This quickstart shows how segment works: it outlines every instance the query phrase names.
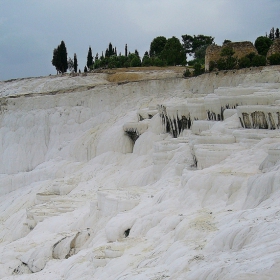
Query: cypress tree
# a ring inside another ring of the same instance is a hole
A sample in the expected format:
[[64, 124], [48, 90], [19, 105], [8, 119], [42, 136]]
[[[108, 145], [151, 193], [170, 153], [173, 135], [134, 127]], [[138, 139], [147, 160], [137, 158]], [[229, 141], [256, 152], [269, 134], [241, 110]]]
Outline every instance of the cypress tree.
[[59, 54], [61, 61], [61, 72], [63, 73], [67, 71], [68, 67], [67, 55], [67, 51], [64, 41], [61, 41], [61, 43], [59, 49]]
[[127, 57], [128, 56], [127, 51], [127, 43], [125, 46], [125, 56]]
[[109, 50], [107, 48], [105, 52], [105, 57], [109, 57]]
[[275, 34], [275, 38], [279, 38], [279, 28], [276, 28]]
[[114, 53], [113, 48], [111, 42], [109, 44], [108, 51], [108, 55], [109, 57], [113, 55]]
[[59, 71], [59, 61], [58, 48], [56, 48], [53, 50], [53, 54], [52, 65], [55, 66], [55, 67], [57, 71], [57, 75]]
[[90, 68], [93, 64], [93, 59], [91, 47], [89, 47], [87, 59], [87, 67]]
[[54, 65], [57, 71], [57, 72], [62, 73], [66, 72], [68, 68], [67, 51], [64, 41], [61, 41], [61, 43], [55, 50], [54, 48], [53, 55], [52, 64]]
[[74, 72], [77, 73], [77, 68], [78, 66], [76, 53], [74, 53]]
[[269, 38], [272, 40], [274, 40], [274, 26], [270, 31]]

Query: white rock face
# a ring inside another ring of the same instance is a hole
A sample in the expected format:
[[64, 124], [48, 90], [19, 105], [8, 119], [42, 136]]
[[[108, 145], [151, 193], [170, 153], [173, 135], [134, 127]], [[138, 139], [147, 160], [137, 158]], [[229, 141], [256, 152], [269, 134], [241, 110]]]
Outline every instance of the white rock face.
[[118, 85], [109, 83], [104, 73], [80, 77], [46, 77], [0, 82], [0, 279], [9, 279], [123, 279], [210, 279], [278, 279], [280, 264], [280, 224], [279, 220], [280, 206], [279, 198], [280, 190], [280, 136], [279, 132], [280, 68], [275, 66], [242, 71], [207, 74], [191, 79], [178, 78], [135, 82]]

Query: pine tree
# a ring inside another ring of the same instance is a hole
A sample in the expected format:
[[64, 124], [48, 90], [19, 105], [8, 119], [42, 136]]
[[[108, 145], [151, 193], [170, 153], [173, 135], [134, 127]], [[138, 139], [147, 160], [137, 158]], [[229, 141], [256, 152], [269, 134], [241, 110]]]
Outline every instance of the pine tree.
[[90, 68], [93, 64], [93, 59], [91, 47], [89, 47], [87, 58], [87, 67]]
[[150, 45], [150, 57], [160, 57], [161, 53], [162, 52], [167, 41], [167, 39], [163, 36], [159, 36], [155, 38], [154, 38]]
[[77, 69], [78, 65], [76, 53], [74, 53], [74, 72], [77, 73]]
[[166, 43], [163, 50], [161, 52], [161, 59], [166, 61], [167, 63], [167, 65], [184, 65], [186, 62], [186, 58], [185, 51], [183, 47], [178, 38], [174, 37], [167, 39]]

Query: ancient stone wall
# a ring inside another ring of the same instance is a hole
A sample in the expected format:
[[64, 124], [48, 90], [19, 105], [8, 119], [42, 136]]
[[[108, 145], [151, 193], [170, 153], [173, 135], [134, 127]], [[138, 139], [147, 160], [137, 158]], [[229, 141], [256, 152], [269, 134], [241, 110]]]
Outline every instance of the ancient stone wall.
[[243, 41], [245, 42], [234, 42], [225, 44], [224, 46], [228, 47], [232, 47], [235, 53], [234, 56], [236, 56], [238, 59], [247, 55], [248, 54], [254, 52], [252, 53], [258, 54], [257, 50], [256, 49], [252, 43], [248, 41]]
[[216, 61], [220, 58], [220, 54], [222, 47], [215, 44], [211, 44], [213, 45], [208, 46], [206, 50], [205, 61], [205, 71], [209, 71], [209, 67], [210, 61]]
[[252, 43], [248, 41], [243, 41], [245, 42], [233, 42], [227, 43], [222, 46], [212, 45], [208, 46], [206, 50], [205, 63], [205, 71], [209, 71], [209, 65], [210, 61], [217, 61], [220, 57], [221, 59], [220, 53], [223, 48], [228, 47], [232, 48], [235, 51], [234, 56], [238, 58], [239, 59], [250, 53], [254, 52], [254, 53], [258, 54], [257, 50], [256, 49]]

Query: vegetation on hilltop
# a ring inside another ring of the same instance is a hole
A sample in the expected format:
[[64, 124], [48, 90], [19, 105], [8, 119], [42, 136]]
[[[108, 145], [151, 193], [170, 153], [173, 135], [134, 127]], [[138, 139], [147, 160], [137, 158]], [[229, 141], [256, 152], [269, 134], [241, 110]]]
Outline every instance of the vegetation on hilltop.
[[[121, 52], [117, 53], [117, 48], [110, 42], [107, 49], [99, 55], [97, 52], [94, 58], [90, 46], [88, 50], [87, 61], [83, 71], [86, 72], [95, 69], [138, 67], [144, 67], [155, 66], [159, 67], [181, 65], [187, 65], [194, 70], [192, 72], [188, 67], [184, 74], [185, 77], [196, 76], [204, 73], [205, 55], [208, 46], [214, 44], [214, 37], [203, 35], [192, 35], [186, 34], [182, 36], [182, 43], [175, 37], [167, 38], [163, 36], [159, 36], [153, 39], [150, 45], [149, 51], [145, 51], [142, 60], [137, 49], [132, 52], [128, 51], [128, 47], [126, 43], [124, 55]], [[254, 44], [259, 54], [251, 53], [239, 59], [234, 56], [234, 50], [226, 45], [232, 41], [225, 39], [221, 53], [221, 58], [217, 61], [211, 61], [209, 67], [210, 72], [215, 69], [220, 70], [235, 69], [249, 67], [266, 65], [268, 61], [271, 65], [280, 64], [280, 54], [274, 54], [270, 57], [266, 59], [266, 55], [274, 39], [279, 38], [279, 28], [271, 28], [269, 35], [257, 37]], [[68, 70], [77, 73], [78, 63], [76, 54], [74, 54], [74, 59], [70, 58], [67, 61], [67, 49], [63, 40], [60, 45], [54, 49], [52, 63], [55, 67], [58, 73], [63, 73]], [[186, 57], [193, 57], [187, 63]]]
[[[186, 55], [187, 53], [183, 43], [181, 43], [179, 39], [174, 36], [168, 39], [163, 36], [158, 36], [151, 41], [149, 51], [145, 52], [142, 60], [137, 49], [133, 52], [128, 51], [128, 47], [126, 43], [125, 48], [125, 52], [123, 56], [121, 52], [118, 55], [116, 47], [113, 47], [112, 43], [110, 42], [107, 49], [99, 55], [97, 52], [94, 58], [93, 56], [91, 47], [89, 47], [87, 58], [87, 63], [84, 68], [84, 72], [95, 69], [134, 67], [142, 67], [155, 66], [159, 67], [181, 65], [186, 65]], [[210, 36], [201, 35], [195, 36], [188, 36], [192, 39], [190, 43], [194, 52], [195, 59], [202, 58], [204, 62], [205, 42], [209, 43], [209, 37], [211, 42], [213, 42], [214, 38]], [[68, 69], [71, 71], [77, 72], [77, 57], [75, 53], [73, 61], [71, 57], [68, 60]], [[65, 67], [62, 69], [59, 65], [53, 64], [59, 72], [57, 73], [62, 73], [66, 72]], [[56, 61], [56, 55], [57, 49], [55, 49], [53, 61]], [[199, 48], [204, 47], [204, 50]]]
[[269, 36], [259, 36], [255, 41], [254, 45], [258, 53], [258, 54], [252, 52], [238, 59], [235, 55], [234, 57], [235, 51], [231, 48], [230, 44], [226, 44], [231, 42], [229, 40], [225, 40], [222, 48], [220, 54], [221, 58], [216, 61], [210, 61], [209, 66], [209, 71], [218, 70], [226, 70], [246, 68], [253, 67], [264, 66], [268, 64], [272, 65], [276, 65], [280, 64], [280, 53], [276, 53], [268, 57], [266, 57], [269, 49], [273, 43], [274, 40], [279, 38], [279, 28], [272, 28], [270, 31]]

